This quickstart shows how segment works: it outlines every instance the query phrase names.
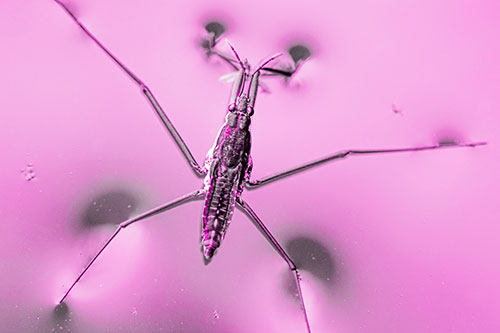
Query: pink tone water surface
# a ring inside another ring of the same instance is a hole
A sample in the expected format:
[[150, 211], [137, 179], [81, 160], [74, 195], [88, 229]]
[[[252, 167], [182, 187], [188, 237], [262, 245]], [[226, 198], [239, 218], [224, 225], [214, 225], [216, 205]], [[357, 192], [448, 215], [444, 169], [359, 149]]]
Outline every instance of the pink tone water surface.
[[[231, 1], [70, 1], [71, 8], [95, 35], [148, 84], [198, 160], [202, 161], [223, 120], [231, 87], [218, 79], [231, 71], [226, 64], [206, 60], [198, 44], [206, 20], [219, 19], [228, 25], [227, 37], [252, 65], [298, 41], [310, 45], [313, 55], [287, 87], [279, 80], [265, 80], [272, 93], [258, 95], [252, 126], [254, 178], [346, 148], [393, 148], [435, 143], [441, 140], [488, 141], [488, 146], [385, 156], [360, 157], [338, 162], [242, 194], [302, 268], [303, 290], [313, 332], [498, 332], [500, 328], [499, 205], [500, 43], [499, 3], [494, 1], [418, 1], [352, 1], [347, 4], [321, 2], [255, 1], [250, 4]], [[0, 74], [0, 151], [2, 158], [0, 196], [0, 332], [92, 331], [155, 332], [305, 332], [305, 326], [286, 265], [243, 214], [236, 212], [224, 243], [210, 265], [203, 265], [199, 242], [202, 201], [194, 202], [124, 230], [72, 292], [65, 308], [53, 309], [67, 287], [114, 229], [119, 221], [201, 187], [137, 87], [78, 28], [53, 0], [0, 2]]]

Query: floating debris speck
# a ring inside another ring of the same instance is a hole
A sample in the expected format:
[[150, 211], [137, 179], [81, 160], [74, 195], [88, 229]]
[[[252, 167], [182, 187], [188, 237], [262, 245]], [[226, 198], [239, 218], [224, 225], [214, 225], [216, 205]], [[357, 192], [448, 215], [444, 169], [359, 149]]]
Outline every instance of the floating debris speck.
[[30, 164], [27, 164], [26, 168], [21, 169], [21, 173], [22, 173], [26, 181], [31, 181], [35, 179], [36, 179], [36, 175], [32, 163], [28, 163]]

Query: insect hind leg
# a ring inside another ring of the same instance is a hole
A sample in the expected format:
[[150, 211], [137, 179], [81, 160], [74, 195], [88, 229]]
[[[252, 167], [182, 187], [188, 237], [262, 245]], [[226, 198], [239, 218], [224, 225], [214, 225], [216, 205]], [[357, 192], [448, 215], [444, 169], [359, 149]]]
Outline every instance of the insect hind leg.
[[294, 275], [295, 280], [298, 294], [301, 304], [306, 326], [309, 333], [311, 332], [309, 321], [305, 305], [300, 281], [301, 281], [299, 273], [296, 266], [292, 260], [276, 239], [249, 205], [250, 204], [239, 198], [237, 200], [238, 207], [242, 209], [243, 211], [250, 219], [257, 228], [264, 236], [277, 252], [283, 259], [287, 264]]
[[202, 198], [204, 194], [204, 190], [197, 190], [176, 199], [165, 204], [159, 206], [127, 220], [121, 223], [114, 232], [100, 249], [97, 253], [78, 276], [68, 289], [64, 295], [59, 302], [58, 305], [63, 303], [75, 286], [80, 280], [92, 265], [107, 247], [111, 243], [121, 230], [125, 228], [134, 223], [144, 220], [148, 218], [179, 206], [193, 200], [196, 200]]

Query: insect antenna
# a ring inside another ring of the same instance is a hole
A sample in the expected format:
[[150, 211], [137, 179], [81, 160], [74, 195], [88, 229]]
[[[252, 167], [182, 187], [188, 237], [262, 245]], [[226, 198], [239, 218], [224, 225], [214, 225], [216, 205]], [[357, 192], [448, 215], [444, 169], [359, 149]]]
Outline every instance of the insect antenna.
[[231, 49], [238, 61], [244, 73], [246, 73], [246, 68], [243, 62], [239, 56], [237, 52], [230, 42], [226, 38], [226, 42]]
[[269, 58], [260, 65], [252, 74], [250, 78], [250, 86], [249, 84], [247, 95], [248, 95], [250, 99], [249, 104], [252, 109], [255, 103], [255, 100], [259, 84], [258, 79], [260, 71], [266, 65], [270, 62], [279, 57], [283, 54], [281, 53], [277, 53]]
[[283, 55], [284, 54], [280, 52], [272, 56], [265, 61], [252, 73], [252, 77], [266, 65], [277, 58]]

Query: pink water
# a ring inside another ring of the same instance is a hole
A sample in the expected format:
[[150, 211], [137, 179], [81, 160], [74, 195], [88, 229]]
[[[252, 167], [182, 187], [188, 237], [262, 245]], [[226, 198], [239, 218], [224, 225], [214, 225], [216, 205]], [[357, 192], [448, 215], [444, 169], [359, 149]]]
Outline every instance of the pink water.
[[[223, 120], [231, 85], [218, 80], [230, 71], [225, 64], [206, 60], [197, 44], [205, 20], [220, 19], [228, 25], [227, 37], [253, 65], [296, 41], [309, 44], [314, 54], [287, 87], [278, 80], [265, 80], [272, 92], [258, 96], [252, 127], [254, 178], [346, 148], [391, 148], [435, 143], [440, 140], [488, 141], [488, 146], [386, 156], [359, 157], [337, 162], [243, 194], [272, 232], [291, 251], [302, 270], [304, 296], [313, 332], [499, 332], [500, 296], [498, 254], [500, 250], [499, 168], [500, 6], [496, 1], [351, 2], [342, 5], [323, 2], [256, 1], [239, 4], [233, 1], [71, 1], [71, 8], [96, 36], [149, 85], [198, 160], [202, 161]], [[72, 292], [64, 309], [54, 313], [54, 304], [115, 227], [101, 221], [119, 221], [201, 187], [136, 86], [91, 42], [53, 1], [0, 1], [0, 104], [0, 153], [2, 157], [0, 198], [0, 332], [72, 331], [77, 332], [305, 332], [302, 314], [294, 298], [286, 265], [242, 213], [237, 211], [224, 243], [210, 265], [203, 266], [199, 237], [202, 202], [194, 202], [124, 230]]]

